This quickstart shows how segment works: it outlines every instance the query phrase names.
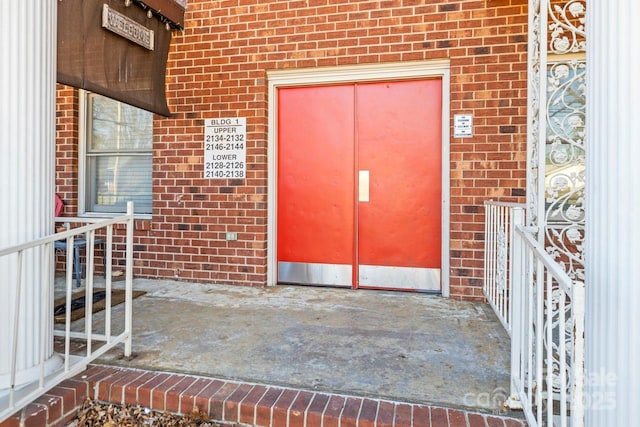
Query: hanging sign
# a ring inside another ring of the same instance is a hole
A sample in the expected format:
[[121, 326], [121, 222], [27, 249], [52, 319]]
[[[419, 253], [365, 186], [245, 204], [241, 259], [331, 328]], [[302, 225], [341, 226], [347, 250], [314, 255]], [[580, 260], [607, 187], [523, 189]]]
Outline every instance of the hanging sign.
[[107, 4], [103, 4], [102, 27], [119, 35], [149, 50], [154, 51], [154, 31], [149, 29], [133, 20], [121, 13], [111, 8]]
[[454, 114], [454, 138], [468, 138], [473, 136], [473, 115], [469, 114]]
[[246, 118], [243, 117], [239, 118], [227, 118], [205, 119], [204, 144], [204, 178], [220, 179], [239, 178], [241, 179], [246, 178]]

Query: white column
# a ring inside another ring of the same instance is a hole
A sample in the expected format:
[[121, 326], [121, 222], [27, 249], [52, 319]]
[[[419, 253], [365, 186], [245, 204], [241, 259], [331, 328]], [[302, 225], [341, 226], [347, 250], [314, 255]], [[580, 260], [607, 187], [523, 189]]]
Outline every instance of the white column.
[[636, 425], [640, 400], [640, 131], [640, 87], [638, 75], [640, 71], [640, 2], [636, 0], [589, 1], [587, 14], [588, 47], [587, 52], [587, 136], [586, 287], [586, 404], [586, 426], [625, 426]]
[[[1, 0], [0, 13], [3, 23], [3, 34], [0, 39], [0, 247], [5, 248], [53, 233], [55, 136], [56, 32], [56, 16], [57, 0]], [[44, 250], [26, 253], [23, 263], [18, 339], [16, 385], [23, 384], [37, 379], [40, 371], [36, 365], [43, 354], [46, 362], [46, 371], [52, 369], [57, 361], [53, 358], [52, 335], [53, 328], [51, 304], [42, 302], [43, 288], [51, 286], [52, 264]], [[9, 387], [9, 364], [15, 308], [16, 285], [18, 281], [17, 257], [2, 257], [0, 261], [0, 389]]]

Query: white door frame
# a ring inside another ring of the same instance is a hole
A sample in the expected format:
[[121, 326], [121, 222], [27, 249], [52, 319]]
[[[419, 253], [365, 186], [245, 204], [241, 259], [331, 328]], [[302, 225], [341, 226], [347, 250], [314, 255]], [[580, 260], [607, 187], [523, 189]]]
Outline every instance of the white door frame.
[[442, 79], [442, 230], [442, 255], [441, 266], [442, 296], [449, 297], [449, 272], [450, 190], [450, 109], [450, 60], [441, 60], [345, 66], [303, 69], [267, 70], [268, 88], [268, 196], [267, 263], [267, 286], [275, 285], [277, 281], [277, 175], [278, 168], [277, 159], [278, 112], [277, 93], [278, 88], [301, 86], [315, 86], [331, 84], [405, 80], [437, 77]]

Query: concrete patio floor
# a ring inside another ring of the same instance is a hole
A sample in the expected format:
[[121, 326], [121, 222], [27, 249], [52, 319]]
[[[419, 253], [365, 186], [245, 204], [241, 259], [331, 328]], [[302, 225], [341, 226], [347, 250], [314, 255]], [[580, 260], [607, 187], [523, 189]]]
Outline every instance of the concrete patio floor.
[[[133, 289], [147, 291], [144, 295], [134, 300], [133, 358], [124, 361], [121, 349], [113, 350], [97, 362], [127, 367], [204, 375], [234, 380], [361, 396], [494, 412], [500, 410], [509, 388], [509, 338], [487, 304], [455, 301], [429, 294], [290, 286], [280, 286], [263, 289], [159, 280], [135, 279]], [[95, 286], [99, 287], [101, 279], [96, 278]], [[113, 311], [123, 310], [120, 304]]]

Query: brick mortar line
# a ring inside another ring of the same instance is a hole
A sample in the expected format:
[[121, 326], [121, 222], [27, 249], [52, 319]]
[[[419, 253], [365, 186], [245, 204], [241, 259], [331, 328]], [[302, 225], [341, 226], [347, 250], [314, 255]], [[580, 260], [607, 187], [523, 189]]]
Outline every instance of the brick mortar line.
[[292, 408], [296, 401], [303, 391], [304, 390], [299, 390], [293, 398], [291, 402], [286, 411], [287, 425], [287, 427], [290, 427], [290, 421], [292, 413]]
[[265, 389], [262, 395], [257, 399], [255, 404], [254, 404], [252, 409], [253, 413], [253, 418], [252, 423], [256, 425], [257, 419], [257, 412], [259, 402], [264, 398], [269, 390], [269, 388], [265, 386]]
[[122, 389], [121, 404], [125, 405], [126, 395], [126, 390], [128, 386], [136, 381], [146, 374], [143, 372], [139, 372], [137, 376], [133, 379], [125, 384], [122, 384]]
[[346, 396], [341, 410], [337, 417], [338, 425], [338, 427], [342, 427], [342, 422], [343, 414], [345, 410], [347, 407], [347, 398]]
[[[227, 410], [226, 406], [228, 401], [231, 397], [243, 384], [244, 383], [238, 382], [236, 385], [235, 382], [227, 382], [227, 384], [231, 384], [234, 385], [235, 383], [235, 388], [228, 393], [227, 394], [223, 399], [221, 397], [221, 415], [222, 421], [227, 421], [227, 413], [226, 415]], [[210, 400], [210, 407], [211, 405], [211, 399], [214, 397], [212, 396]], [[231, 421], [236, 421], [234, 420], [228, 420]]]
[[[257, 423], [256, 422], [256, 412], [257, 406], [260, 401], [265, 395], [269, 389], [269, 388], [265, 386], [261, 386], [265, 388], [264, 389], [263, 393], [258, 397], [255, 403], [251, 404], [253, 413], [253, 424]], [[257, 387], [262, 387], [256, 385], [251, 389], [238, 405], [238, 419], [240, 423], [242, 416], [242, 407], [244, 403], [245, 400], [253, 390]]]
[[[179, 385], [186, 381], [192, 381], [188, 384], [190, 385], [193, 383], [194, 379], [192, 379], [188, 376], [183, 376], [182, 378], [166, 390], [164, 391], [163, 402], [163, 406], [166, 410], [167, 407], [168, 397], [171, 394], [172, 390], [176, 389]], [[178, 404], [178, 411], [180, 410], [179, 405], [179, 401]]]
[[[274, 410], [274, 406], [275, 404], [280, 398], [285, 391], [284, 389], [280, 389], [280, 393], [276, 397], [273, 402], [270, 406], [269, 411], [269, 426], [271, 426], [273, 422]], [[271, 388], [273, 389], [277, 391], [278, 391], [278, 388], [272, 387]]]
[[[330, 395], [327, 395], [328, 397], [326, 402], [319, 415], [320, 415], [321, 424], [325, 423], [324, 422], [324, 415], [330, 401]], [[315, 400], [315, 395], [314, 398]], [[316, 396], [318, 396], [317, 394]]]
[[[193, 406], [195, 407], [195, 396], [199, 394], [200, 393], [207, 387], [213, 383], [213, 380], [209, 380], [209, 382], [205, 382], [196, 393], [192, 396], [190, 396], [192, 400]], [[188, 389], [187, 387], [180, 395], [178, 399], [178, 406], [179, 410], [183, 407], [183, 403], [187, 403], [182, 401], [184, 396], [185, 398], [185, 393], [186, 393]], [[199, 380], [197, 378], [192, 385], [193, 387], [193, 384]]]
[[317, 393], [313, 395], [312, 395], [307, 404], [302, 412], [303, 424], [305, 427], [307, 424], [307, 419], [308, 411]]

